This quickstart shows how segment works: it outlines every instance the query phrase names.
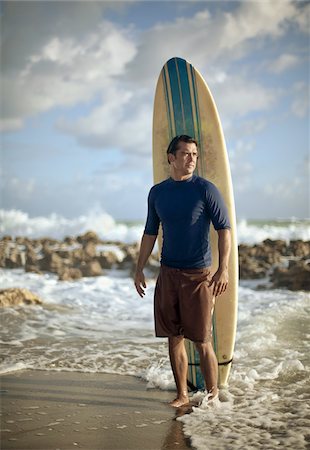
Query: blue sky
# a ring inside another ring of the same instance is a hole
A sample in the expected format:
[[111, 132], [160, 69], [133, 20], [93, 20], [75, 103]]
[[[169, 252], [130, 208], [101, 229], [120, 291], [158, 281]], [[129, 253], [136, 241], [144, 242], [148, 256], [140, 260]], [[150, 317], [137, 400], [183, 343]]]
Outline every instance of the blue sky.
[[177, 56], [187, 59], [201, 72], [211, 89], [220, 113], [231, 164], [237, 214], [240, 219], [309, 218], [309, 36], [310, 2], [278, 1], [214, 2], [193, 0], [185, 2], [176, 1], [106, 2], [3, 2], [1, 9], [2, 22], [1, 41], [1, 125], [2, 135], [1, 150], [2, 208], [22, 210], [32, 216], [48, 215], [54, 212], [69, 218], [102, 209], [118, 220], [143, 220], [146, 213], [146, 198], [152, 182], [151, 141], [153, 100], [157, 78], [163, 65], [170, 57]]

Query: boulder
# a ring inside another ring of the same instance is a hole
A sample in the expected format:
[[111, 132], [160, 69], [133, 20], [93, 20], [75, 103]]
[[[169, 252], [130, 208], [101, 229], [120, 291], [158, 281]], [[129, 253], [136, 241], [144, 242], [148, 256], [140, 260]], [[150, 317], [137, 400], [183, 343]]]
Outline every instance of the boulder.
[[25, 264], [28, 265], [37, 265], [38, 261], [38, 255], [34, 249], [31, 245], [27, 245], [26, 248], [25, 257], [26, 259]]
[[94, 260], [87, 262], [83, 262], [80, 267], [80, 269], [84, 277], [92, 277], [104, 275], [103, 274], [102, 268], [98, 260]]
[[98, 260], [102, 268], [106, 269], [110, 269], [119, 264], [120, 262], [115, 252], [111, 251], [102, 251], [98, 257]]
[[266, 277], [274, 265], [278, 264], [282, 261], [283, 257], [287, 250], [286, 242], [282, 240], [274, 240], [267, 239], [264, 242], [250, 246], [241, 243], [238, 248], [239, 256], [239, 269], [240, 279], [257, 279]]
[[139, 250], [139, 246], [138, 244], [130, 245], [124, 245], [124, 243], [121, 247], [121, 250], [125, 253], [125, 257], [123, 259], [120, 263], [120, 268], [124, 269], [128, 269], [135, 270], [135, 267], [138, 260]]
[[38, 304], [42, 304], [42, 300], [35, 294], [26, 289], [13, 288], [6, 289], [0, 290], [0, 306], [3, 307], [18, 306], [16, 305], [27, 304], [31, 305]]
[[281, 253], [279, 254], [285, 255], [287, 247], [286, 241], [284, 240], [275, 240], [267, 239], [263, 241], [263, 245], [267, 248], [273, 251], [274, 252]]
[[91, 260], [96, 257], [97, 252], [96, 249], [96, 244], [94, 243], [95, 242], [91, 240], [89, 241], [84, 242], [83, 247], [83, 257], [84, 261], [88, 261]]
[[265, 265], [267, 264], [263, 262], [260, 262], [252, 258], [239, 258], [239, 275], [240, 279], [258, 279], [265, 278], [269, 269], [269, 265]]
[[310, 241], [295, 240], [291, 240], [288, 246], [287, 251], [287, 255], [290, 256], [298, 257], [303, 258], [310, 258]]
[[2, 242], [9, 242], [13, 241], [13, 238], [9, 235], [4, 235], [1, 239]]
[[94, 242], [92, 243], [96, 244], [100, 243], [100, 240], [98, 236], [95, 232], [91, 231], [89, 231], [85, 233], [85, 234], [77, 236], [77, 242], [82, 243], [80, 244], [84, 245], [89, 242]]
[[29, 238], [21, 236], [17, 236], [15, 239], [15, 244], [20, 245], [25, 245], [31, 242]]
[[65, 260], [59, 256], [56, 252], [51, 252], [49, 253], [45, 253], [45, 255], [40, 261], [40, 267], [39, 265], [40, 270], [46, 271], [54, 273], [60, 273], [63, 271], [65, 264]]
[[44, 274], [42, 272], [37, 265], [26, 264], [25, 267], [25, 272], [35, 273], [39, 275], [40, 275]]
[[0, 267], [5, 268], [6, 266], [6, 257], [8, 253], [8, 246], [7, 242], [9, 241], [3, 241], [3, 239], [0, 243]]
[[281, 267], [276, 267], [273, 272], [270, 279], [273, 283], [272, 288], [286, 288], [293, 291], [302, 290], [306, 291], [310, 291], [310, 260], [291, 260], [287, 268]]
[[76, 239], [70, 236], [66, 236], [64, 239], [64, 243], [67, 245], [72, 245], [76, 244]]
[[9, 254], [5, 259], [5, 267], [10, 269], [19, 268], [23, 266], [24, 266], [25, 262], [24, 253], [22, 253], [17, 249], [19, 248], [14, 247], [9, 253]]
[[59, 280], [64, 281], [71, 281], [79, 279], [83, 277], [82, 271], [80, 269], [76, 268], [65, 268], [61, 274], [59, 274]]

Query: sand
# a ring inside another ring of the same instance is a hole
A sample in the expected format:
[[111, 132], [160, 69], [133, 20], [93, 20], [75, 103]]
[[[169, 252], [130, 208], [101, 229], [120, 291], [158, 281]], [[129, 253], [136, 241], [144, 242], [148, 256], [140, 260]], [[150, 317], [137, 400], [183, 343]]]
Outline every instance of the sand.
[[166, 403], [174, 398], [176, 393], [147, 388], [146, 383], [134, 377], [117, 375], [64, 372], [36, 371], [31, 370], [1, 376], [1, 450], [29, 450], [67, 450], [72, 449], [105, 450], [113, 449], [128, 450], [172, 450], [177, 449], [182, 450], [191, 448], [190, 444], [183, 434], [181, 423], [175, 419], [178, 415], [189, 411], [177, 412]]

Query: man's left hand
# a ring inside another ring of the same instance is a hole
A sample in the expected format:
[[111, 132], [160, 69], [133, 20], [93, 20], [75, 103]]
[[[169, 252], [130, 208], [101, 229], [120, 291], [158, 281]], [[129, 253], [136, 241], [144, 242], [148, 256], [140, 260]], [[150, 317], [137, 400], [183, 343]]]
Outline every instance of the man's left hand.
[[213, 286], [213, 294], [215, 297], [220, 295], [226, 291], [228, 284], [228, 269], [223, 269], [219, 268], [215, 274], [214, 274], [210, 283], [210, 286], [214, 285]]

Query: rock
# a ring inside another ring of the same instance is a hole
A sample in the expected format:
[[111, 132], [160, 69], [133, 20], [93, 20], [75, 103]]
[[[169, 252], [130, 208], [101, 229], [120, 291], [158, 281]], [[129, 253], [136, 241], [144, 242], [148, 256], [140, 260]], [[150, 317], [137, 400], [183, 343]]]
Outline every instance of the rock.
[[57, 253], [51, 252], [50, 253], [46, 253], [44, 257], [40, 260], [40, 270], [46, 271], [54, 273], [60, 273], [63, 271], [65, 264], [65, 260], [58, 255]]
[[8, 253], [8, 246], [7, 242], [9, 241], [3, 241], [3, 239], [0, 243], [0, 267], [5, 268], [6, 266], [6, 257]]
[[15, 306], [23, 304], [42, 304], [42, 300], [35, 294], [26, 289], [12, 288], [0, 290], [0, 306], [3, 307]]
[[71, 260], [72, 258], [72, 252], [68, 250], [62, 249], [58, 249], [56, 252], [58, 256], [59, 256], [63, 259], [67, 260]]
[[94, 242], [92, 243], [96, 244], [100, 243], [100, 240], [96, 233], [92, 231], [89, 231], [84, 234], [77, 237], [77, 242], [81, 243], [83, 245], [89, 242]]
[[297, 257], [306, 258], [304, 257], [310, 258], [310, 241], [295, 240], [291, 240], [288, 246], [287, 253], [287, 255]]
[[25, 260], [25, 271], [28, 272], [36, 273], [42, 275], [42, 273], [39, 266], [40, 262], [38, 258], [38, 255], [31, 243], [26, 245]]
[[64, 243], [67, 245], [72, 245], [76, 244], [76, 239], [70, 236], [68, 236], [64, 238]]
[[8, 255], [5, 259], [5, 267], [8, 268], [12, 269], [17, 268], [24, 266], [25, 262], [25, 258], [22, 256], [24, 256], [15, 246], [9, 253], [9, 257]]
[[42, 246], [51, 247], [60, 246], [61, 242], [60, 241], [56, 239], [49, 238], [45, 237], [47, 238], [40, 239], [39, 242], [40, 242]]
[[268, 248], [280, 253], [284, 255], [286, 251], [287, 246], [286, 241], [282, 240], [275, 240], [267, 239], [263, 241], [263, 245]]
[[116, 254], [112, 251], [102, 251], [104, 252], [100, 252], [100, 254], [98, 258], [98, 260], [102, 268], [106, 269], [110, 269], [114, 267], [116, 265], [120, 263], [120, 262]]
[[13, 239], [10, 235], [6, 235], [2, 237], [1, 240], [3, 242], [9, 242], [13, 241]]
[[128, 269], [135, 270], [135, 267], [138, 260], [139, 251], [139, 247], [138, 243], [133, 245], [123, 245], [121, 246], [121, 250], [125, 253], [125, 257], [123, 259], [120, 263], [120, 268], [123, 269]]
[[80, 267], [81, 273], [82, 271], [83, 276], [88, 277], [92, 277], [104, 275], [103, 274], [102, 268], [100, 264], [97, 260], [93, 260], [89, 262], [83, 262]]
[[25, 272], [35, 273], [39, 275], [42, 275], [43, 274], [40, 270], [38, 266], [34, 265], [29, 265], [31, 264], [27, 265], [27, 263], [25, 267]]
[[287, 251], [287, 246], [285, 241], [281, 240], [272, 240], [268, 239], [261, 243], [251, 246], [240, 244], [238, 248], [239, 254], [239, 273], [241, 279], [257, 279], [266, 277], [274, 265], [280, 263]]
[[306, 291], [310, 291], [310, 260], [302, 260], [298, 261], [290, 261], [288, 268], [280, 267], [276, 267], [273, 272], [271, 276], [271, 280], [273, 283], [272, 288], [286, 288], [293, 291], [302, 290]]
[[89, 241], [84, 242], [83, 247], [83, 258], [86, 262], [87, 261], [91, 260], [96, 257], [97, 252], [96, 251], [96, 246], [94, 242], [94, 241], [91, 240]]
[[265, 266], [267, 265], [262, 262], [260, 264], [257, 260], [253, 259], [245, 259], [241, 258], [240, 260], [239, 258], [239, 275], [240, 279], [248, 280], [249, 279], [258, 279], [265, 278], [267, 275], [267, 271], [268, 273], [269, 266]]
[[79, 279], [83, 277], [82, 271], [80, 269], [76, 268], [65, 268], [63, 272], [59, 275], [59, 280], [64, 281], [71, 281]]
[[30, 243], [32, 241], [29, 238], [20, 236], [17, 236], [15, 239], [15, 243], [18, 245], [25, 245]]
[[38, 256], [34, 249], [31, 245], [27, 245], [26, 249], [26, 253], [25, 256], [26, 260], [25, 264], [28, 265], [36, 265], [38, 261]]

